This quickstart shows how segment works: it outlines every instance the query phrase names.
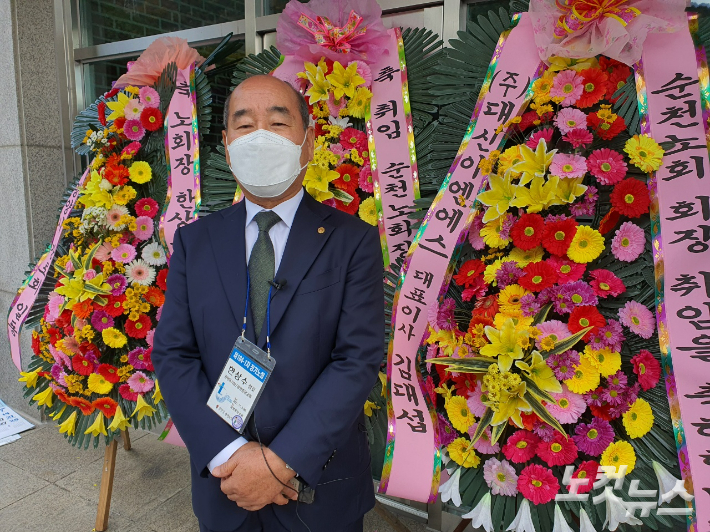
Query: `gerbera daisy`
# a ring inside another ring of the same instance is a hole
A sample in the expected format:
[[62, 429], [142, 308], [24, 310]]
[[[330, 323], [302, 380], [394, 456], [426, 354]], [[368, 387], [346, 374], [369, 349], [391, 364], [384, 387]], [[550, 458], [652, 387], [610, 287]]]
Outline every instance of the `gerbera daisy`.
[[598, 370], [603, 377], [609, 377], [618, 371], [621, 366], [621, 358], [619, 352], [606, 348], [595, 350], [590, 345], [586, 345], [582, 359], [588, 358], [589, 362]]
[[158, 212], [158, 203], [151, 198], [142, 198], [136, 202], [135, 206], [136, 214], [139, 216], [147, 216], [151, 218], [154, 218]]
[[586, 269], [585, 264], [579, 264], [562, 257], [553, 256], [545, 261], [554, 268], [558, 276], [557, 283], [563, 285], [577, 281], [582, 278]]
[[557, 466], [570, 464], [576, 460], [578, 453], [577, 447], [573, 440], [557, 432], [549, 442], [542, 441], [537, 445], [536, 450], [538, 457], [550, 466]]
[[544, 289], [554, 285], [557, 281], [557, 275], [555, 270], [551, 265], [544, 261], [529, 264], [523, 268], [524, 274], [518, 281], [519, 285], [528, 290], [535, 292], [539, 292]]
[[632, 446], [626, 441], [613, 442], [604, 450], [600, 461], [600, 465], [605, 466], [615, 466], [618, 474], [619, 472], [619, 466], [625, 465], [627, 466], [626, 473], [627, 475], [633, 471], [636, 461], [636, 456]]
[[138, 141], [144, 137], [145, 133], [145, 129], [141, 123], [140, 119], [129, 119], [125, 121], [123, 126], [123, 130], [125, 137], [131, 140]]
[[617, 231], [613, 239], [611, 248], [614, 256], [619, 260], [626, 262], [633, 262], [640, 256], [644, 249], [645, 243], [645, 235], [643, 230], [639, 227], [631, 222], [625, 222]]
[[622, 155], [615, 151], [607, 148], [592, 151], [587, 160], [588, 169], [591, 174], [596, 177], [598, 182], [603, 185], [613, 185], [623, 180], [627, 172], [627, 167]]
[[537, 325], [537, 328], [539, 332], [538, 341], [549, 337], [556, 343], [570, 336], [570, 332], [566, 324], [558, 320], [548, 320]]
[[368, 149], [367, 140], [367, 136], [364, 132], [351, 127], [344, 129], [340, 135], [340, 144], [348, 150], [355, 148], [359, 152]]
[[110, 347], [118, 349], [122, 347], [127, 343], [127, 339], [125, 335], [115, 328], [112, 327], [105, 329], [101, 332], [102, 338], [105, 344]]
[[133, 232], [134, 235], [138, 240], [145, 241], [152, 237], [154, 228], [153, 221], [150, 217], [144, 216], [139, 216], [136, 220], [136, 228]]
[[154, 286], [150, 286], [144, 295], [144, 299], [152, 305], [156, 307], [160, 307], [164, 304], [165, 300], [165, 296], [163, 292], [158, 288]]
[[158, 92], [154, 89], [148, 86], [140, 87], [139, 94], [140, 100], [142, 104], [146, 107], [158, 108], [160, 104], [160, 98]]
[[466, 468], [476, 468], [480, 463], [480, 457], [474, 452], [473, 448], [469, 449], [471, 441], [464, 437], [456, 439], [446, 447], [451, 459], [458, 464]]
[[548, 221], [545, 226], [542, 244], [547, 251], [555, 255], [564, 256], [567, 252], [577, 230], [577, 222], [572, 218], [568, 218], [564, 220], [552, 221]]
[[94, 328], [99, 332], [103, 331], [106, 328], [113, 327], [114, 323], [113, 318], [104, 311], [97, 310], [93, 314], [91, 318], [91, 323]]
[[109, 364], [104, 363], [99, 365], [96, 371], [108, 381], [114, 384], [120, 381], [120, 377], [117, 372], [117, 368]]
[[566, 107], [574, 104], [579, 98], [584, 90], [581, 77], [573, 70], [565, 70], [556, 75], [549, 95], [554, 98], [562, 98], [561, 105]]
[[126, 296], [123, 294], [119, 296], [110, 295], [106, 297], [107, 301], [105, 305], [99, 305], [95, 304], [97, 310], [102, 310], [111, 316], [115, 318], [123, 314], [123, 303], [126, 299]]
[[133, 390], [129, 384], [125, 383], [119, 387], [119, 393], [125, 400], [130, 401], [136, 401], [138, 397], [138, 393], [134, 390]]
[[455, 307], [455, 301], [451, 298], [446, 298], [437, 306], [434, 318], [434, 323], [439, 329], [451, 331], [456, 329], [456, 323], [454, 315]]
[[602, 269], [598, 269], [589, 272], [589, 274], [592, 279], [589, 284], [593, 289], [596, 295], [603, 298], [610, 296], [615, 297], [623, 293], [626, 289], [625, 285], [618, 277], [608, 270]]
[[[500, 445], [497, 441], [494, 445], [491, 442], [492, 433], [491, 431], [491, 427], [487, 427], [474, 444], [474, 449], [483, 454], [489, 455], [498, 453], [500, 450]], [[478, 423], [474, 423], [468, 430], [469, 437], [472, 438], [475, 433]]]
[[576, 178], [583, 177], [587, 171], [587, 162], [585, 158], [579, 155], [561, 153], [559, 152], [555, 154], [549, 169], [550, 173], [561, 178]]
[[552, 128], [543, 128], [533, 133], [526, 142], [525, 144], [533, 150], [537, 150], [536, 149], [540, 141], [544, 139], [547, 145], [551, 142], [554, 131]]
[[166, 263], [166, 258], [164, 248], [158, 242], [152, 242], [143, 248], [141, 256], [144, 261], [148, 264], [152, 266], [160, 266]]
[[142, 314], [135, 320], [127, 319], [125, 325], [125, 332], [131, 337], [137, 339], [145, 338], [152, 325], [150, 318], [144, 314]]
[[334, 169], [340, 176], [332, 182], [336, 187], [347, 192], [352, 195], [353, 195], [358, 187], [359, 168], [351, 164], [343, 164]]
[[87, 380], [87, 386], [89, 390], [93, 392], [98, 394], [105, 395], [109, 393], [113, 387], [113, 384], [107, 380], [101, 375], [96, 373], [92, 373]]
[[575, 433], [572, 437], [580, 451], [591, 456], [599, 456], [607, 448], [614, 438], [614, 432], [610, 422], [595, 417], [589, 424], [581, 423], [577, 424], [575, 428]]
[[604, 97], [607, 90], [608, 77], [607, 73], [597, 68], [590, 68], [580, 71], [583, 82], [583, 91], [576, 103], [577, 107], [582, 108], [586, 108], [595, 104]]
[[488, 295], [476, 301], [472, 315], [487, 317], [493, 319], [499, 310], [498, 296], [494, 295]]
[[575, 108], [564, 108], [557, 113], [554, 122], [562, 134], [566, 134], [574, 130], [586, 128], [587, 122], [585, 113]]
[[[456, 439], [458, 435], [449, 422], [445, 418], [441, 413], [438, 413], [438, 432], [440, 445], [447, 446], [451, 443]], [[129, 361], [130, 359], [130, 353], [129, 355]]]
[[644, 172], [649, 173], [658, 170], [661, 164], [664, 151], [656, 141], [647, 135], [646, 134], [635, 135], [626, 142], [624, 150], [629, 156], [630, 162], [636, 166]]
[[652, 355], [650, 351], [643, 349], [630, 360], [633, 365], [633, 372], [637, 375], [639, 384], [644, 391], [654, 388], [660, 379], [661, 371], [661, 367], [659, 361]]
[[155, 279], [155, 270], [142, 259], [136, 259], [126, 266], [126, 276], [129, 283], [136, 283], [145, 286], [152, 284]]
[[594, 461], [582, 461], [576, 471], [573, 473], [572, 478], [577, 479], [584, 479], [586, 482], [567, 485], [568, 491], [572, 492], [573, 487], [577, 489], [574, 493], [581, 494], [587, 493], [591, 491], [596, 480], [598, 472], [599, 464]]
[[468, 397], [467, 402], [469, 409], [473, 415], [481, 417], [485, 412], [488, 406], [483, 403], [483, 401], [488, 401], [487, 397], [481, 389], [481, 385], [478, 385], [472, 394]]
[[496, 457], [491, 457], [485, 462], [483, 470], [484, 478], [493, 495], [514, 496], [518, 494], [517, 484], [518, 478], [512, 465], [506, 460], [499, 461]]
[[446, 411], [449, 419], [454, 428], [460, 432], [466, 433], [471, 425], [476, 421], [467, 404], [466, 398], [458, 396], [452, 396], [446, 403]]
[[592, 261], [598, 257], [604, 249], [604, 237], [598, 231], [587, 226], [579, 226], [573, 238], [567, 251], [567, 256], [576, 263], [587, 263]]
[[359, 187], [365, 192], [371, 194], [374, 190], [374, 186], [372, 172], [371, 168], [370, 163], [366, 163], [360, 170], [358, 178]]
[[542, 246], [539, 246], [527, 251], [521, 250], [520, 248], [514, 247], [508, 255], [508, 259], [515, 261], [519, 267], [523, 268], [531, 263], [540, 262], [545, 254]]
[[588, 359], [581, 357], [580, 362], [574, 369], [574, 376], [571, 378], [564, 381], [568, 388], [570, 390], [578, 394], [583, 394], [598, 387], [600, 382], [600, 372], [590, 363]]
[[501, 450], [507, 459], [515, 463], [524, 463], [535, 457], [537, 444], [540, 442], [540, 438], [532, 432], [525, 430], [518, 430], [509, 437]]
[[135, 98], [130, 98], [126, 103], [124, 110], [124, 115], [127, 120], [136, 120], [140, 119], [141, 112], [143, 111], [143, 106], [139, 99]]
[[[574, 129], [563, 136], [562, 140], [568, 142], [575, 148], [585, 147], [592, 143], [594, 139], [593, 135], [585, 128], [577, 128], [579, 129]], [[585, 119], [586, 121], [586, 114]], [[588, 163], [589, 166], [589, 160]]]
[[623, 424], [630, 438], [637, 438], [642, 437], [650, 431], [654, 422], [654, 417], [652, 409], [648, 402], [641, 398], [637, 398], [628, 411], [623, 414], [622, 418]]
[[110, 286], [112, 295], [118, 296], [125, 292], [127, 284], [126, 278], [121, 274], [112, 274], [105, 280]]
[[161, 288], [164, 292], [167, 288], [167, 277], [168, 271], [167, 269], [163, 269], [158, 272], [156, 279], [156, 283], [160, 289]]
[[610, 196], [611, 202], [615, 210], [621, 214], [631, 218], [636, 218], [648, 212], [650, 201], [649, 193], [646, 184], [636, 179], [630, 178], [622, 181], [616, 185]]
[[521, 471], [517, 484], [518, 489], [523, 496], [535, 504], [544, 504], [553, 500], [559, 491], [559, 484], [557, 479], [549, 469], [537, 464], [530, 464]]
[[590, 113], [587, 117], [588, 124], [593, 133], [603, 140], [611, 140], [627, 128], [623, 118], [615, 115], [613, 120], [605, 120], [599, 117], [598, 112]]
[[482, 274], [486, 266], [480, 259], [473, 259], [467, 261], [461, 265], [457, 274], [453, 277], [458, 285], [467, 287], [472, 285], [476, 278]]
[[150, 166], [148, 162], [142, 161], [136, 161], [132, 163], [129, 169], [131, 181], [140, 184], [146, 183], [151, 180], [152, 176], [152, 171]]
[[95, 406], [91, 402], [86, 399], [82, 397], [69, 397], [69, 404], [80, 409], [81, 413], [85, 416], [87, 416], [94, 412]]
[[514, 245], [523, 250], [528, 251], [538, 246], [542, 241], [545, 223], [543, 217], [536, 213], [525, 213], [514, 224], [510, 232]]
[[94, 372], [94, 365], [91, 361], [79, 354], [75, 354], [71, 359], [72, 367], [76, 373], [80, 375], [87, 376]]
[[146, 349], [139, 347], [134, 349], [128, 353], [128, 362], [136, 369], [146, 369], [147, 366], [146, 361]]
[[109, 229], [116, 231], [122, 230], [126, 226], [122, 221], [123, 216], [128, 215], [128, 209], [122, 205], [115, 204], [106, 212], [106, 219]]
[[606, 325], [606, 320], [599, 312], [596, 307], [587, 305], [582, 305], [574, 308], [571, 313], [569, 318], [568, 325], [569, 329], [573, 334], [591, 326], [593, 328], [586, 334], [584, 338], [588, 338], [590, 334], [596, 332], [597, 328], [602, 327]]
[[499, 306], [501, 311], [507, 313], [514, 313], [519, 310], [522, 297], [529, 293], [525, 288], [517, 284], [511, 284], [499, 292], [498, 297]]
[[630, 329], [631, 331], [645, 339], [649, 339], [655, 330], [655, 321], [652, 313], [643, 305], [635, 301], [628, 301], [623, 308], [619, 309], [619, 316], [621, 323]]
[[562, 424], [575, 423], [585, 411], [587, 406], [582, 396], [572, 392], [563, 384], [561, 393], [549, 393], [557, 403], [550, 403], [546, 405], [546, 409]]
[[114, 416], [118, 405], [114, 400], [109, 397], [102, 397], [92, 402], [92, 404], [98, 411], [103, 413], [106, 417], [110, 418]]
[[139, 393], [144, 393], [148, 392], [154, 388], [154, 381], [148, 377], [141, 371], [136, 371], [127, 381], [131, 388], [133, 390]]
[[140, 116], [140, 120], [141, 124], [146, 130], [151, 132], [156, 131], [163, 126], [163, 117], [159, 109], [155, 108], [145, 108], [142, 112]]

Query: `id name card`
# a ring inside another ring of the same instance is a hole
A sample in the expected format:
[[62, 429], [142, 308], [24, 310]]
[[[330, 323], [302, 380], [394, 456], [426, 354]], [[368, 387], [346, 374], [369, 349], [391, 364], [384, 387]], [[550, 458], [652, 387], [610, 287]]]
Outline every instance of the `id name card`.
[[210, 396], [207, 405], [225, 421], [241, 434], [260, 397], [263, 390], [275, 366], [275, 359], [249, 341], [240, 336], [236, 341], [219, 379]]

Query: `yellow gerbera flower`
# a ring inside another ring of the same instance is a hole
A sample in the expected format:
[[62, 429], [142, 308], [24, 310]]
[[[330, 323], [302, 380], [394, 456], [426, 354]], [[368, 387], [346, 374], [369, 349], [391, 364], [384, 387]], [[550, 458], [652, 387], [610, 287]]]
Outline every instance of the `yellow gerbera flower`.
[[101, 434], [107, 437], [107, 433], [104, 420], [104, 416], [103, 412], [99, 411], [92, 425], [87, 428], [84, 434], [90, 434], [95, 437]]
[[476, 421], [468, 406], [466, 399], [460, 396], [452, 396], [446, 403], [445, 407], [450, 421], [453, 427], [460, 432], [466, 433], [468, 430]]
[[499, 217], [486, 223], [484, 227], [480, 231], [480, 236], [484, 239], [484, 243], [489, 247], [500, 248], [506, 247], [511, 240], [510, 238], [506, 239], [501, 238], [500, 233], [503, 227], [504, 217]]
[[658, 170], [661, 164], [664, 153], [664, 151], [657, 142], [647, 135], [642, 134], [640, 135], [635, 135], [626, 142], [624, 150], [629, 156], [630, 162], [646, 173]]
[[113, 327], [103, 329], [102, 334], [102, 338], [105, 344], [113, 348], [120, 348], [124, 346], [127, 342], [126, 336], [115, 328]]
[[587, 226], [579, 226], [567, 252], [567, 256], [576, 263], [589, 263], [598, 257], [604, 249], [604, 237], [598, 231]]
[[516, 284], [512, 284], [507, 286], [499, 293], [498, 297], [499, 303], [503, 311], [505, 311], [505, 307], [512, 307], [512, 311], [520, 308], [520, 299], [530, 292], [521, 286]]
[[539, 104], [543, 104], [550, 101], [550, 91], [552, 87], [554, 79], [554, 74], [548, 70], [545, 74], [533, 82], [533, 93], [535, 102]]
[[142, 161], [135, 161], [129, 168], [129, 174], [131, 181], [139, 184], [143, 184], [151, 180], [152, 176], [152, 171], [150, 166], [148, 162]]
[[621, 358], [620, 353], [607, 348], [599, 350], [593, 350], [588, 344], [585, 348], [583, 356], [588, 359], [591, 365], [597, 369], [603, 377], [609, 377], [618, 371], [621, 367]]
[[541, 261], [544, 255], [544, 251], [541, 245], [527, 251], [525, 251], [515, 246], [508, 256], [510, 260], [517, 262], [519, 267], [523, 268], [529, 264]]
[[623, 465], [627, 466], [626, 474], [629, 474], [635, 468], [636, 456], [633, 448], [627, 441], [621, 441], [617, 442], [612, 442], [602, 454], [600, 462], [600, 465], [605, 466], [615, 466], [618, 474], [619, 470], [619, 466]]
[[641, 398], [637, 398], [628, 411], [623, 414], [623, 424], [630, 438], [638, 438], [647, 434], [652, 428], [654, 421], [654, 417], [652, 409], [648, 402]]
[[505, 173], [513, 166], [523, 161], [524, 160], [520, 145], [516, 145], [506, 149], [506, 150], [501, 153], [498, 159], [498, 171], [501, 173]]
[[582, 357], [579, 365], [575, 366], [575, 373], [573, 377], [564, 381], [570, 391], [580, 394], [585, 393], [599, 386], [600, 382], [600, 373], [591, 363], [587, 357]]
[[104, 377], [96, 373], [91, 373], [88, 378], [88, 388], [93, 392], [98, 394], [105, 395], [109, 393], [113, 387], [113, 384], [105, 379]]
[[366, 82], [357, 72], [357, 62], [353, 62], [346, 68], [336, 60], [333, 64], [333, 71], [325, 77], [330, 83], [336, 99], [346, 96], [352, 99], [358, 86], [362, 85]]
[[349, 115], [358, 118], [365, 118], [372, 96], [372, 92], [364, 87], [358, 87], [354, 95], [347, 105], [347, 111]]
[[474, 451], [472, 446], [469, 450], [470, 440], [464, 437], [462, 437], [455, 440], [447, 446], [450, 458], [458, 464], [466, 468], [476, 468], [480, 463], [480, 458]]
[[66, 420], [59, 425], [59, 429], [60, 433], [65, 433], [69, 436], [73, 436], [75, 434], [77, 414], [77, 411], [74, 411]]
[[376, 203], [374, 197], [369, 197], [360, 204], [358, 212], [359, 217], [364, 221], [376, 227], [378, 216], [376, 207]]
[[304, 185], [308, 193], [318, 201], [322, 202], [333, 197], [333, 193], [329, 191], [328, 187], [329, 183], [333, 181], [339, 177], [338, 172], [313, 164], [309, 166], [304, 178]]

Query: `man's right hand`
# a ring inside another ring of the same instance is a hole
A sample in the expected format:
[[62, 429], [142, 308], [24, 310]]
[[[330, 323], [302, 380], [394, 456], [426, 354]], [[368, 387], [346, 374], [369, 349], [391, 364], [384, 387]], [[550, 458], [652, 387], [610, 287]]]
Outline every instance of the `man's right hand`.
[[246, 454], [249, 449], [258, 448], [260, 445], [256, 442], [248, 442], [235, 451], [226, 462], [214, 468], [212, 472], [213, 476], [220, 478], [225, 478], [232, 474], [240, 460], [239, 458], [242, 454]]

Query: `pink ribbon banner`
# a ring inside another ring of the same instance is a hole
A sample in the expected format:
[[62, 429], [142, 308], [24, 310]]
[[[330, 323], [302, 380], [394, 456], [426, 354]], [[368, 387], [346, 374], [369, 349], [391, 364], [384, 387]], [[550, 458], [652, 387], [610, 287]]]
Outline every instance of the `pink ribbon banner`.
[[7, 320], [11, 354], [12, 359], [16, 367], [21, 371], [21, 353], [20, 336], [21, 330], [37, 298], [38, 293], [46, 278], [55, 256], [59, 242], [64, 231], [63, 226], [64, 221], [68, 218], [74, 208], [82, 187], [90, 174], [91, 169], [87, 168], [61, 210], [57, 227], [52, 241], [18, 291], [10, 307]]
[[430, 406], [422, 384], [417, 356], [427, 325], [427, 310], [436, 303], [447, 287], [458, 251], [475, 213], [473, 208], [477, 193], [486, 182], [478, 166], [480, 161], [501, 145], [505, 133], [496, 133], [497, 128], [520, 113], [528, 99], [530, 85], [542, 67], [533, 40], [533, 29], [527, 14], [514, 17], [515, 28], [501, 36], [491, 63], [472, 118], [454, 162], [412, 244], [401, 274], [394, 302], [392, 329], [388, 355], [388, 436], [380, 492], [408, 499], [426, 502], [435, 500], [440, 476], [440, 461], [436, 414]]
[[402, 265], [413, 238], [412, 220], [408, 218], [415, 200], [420, 198], [416, 157], [403, 42], [400, 28], [389, 29], [388, 53], [383, 55], [371, 68], [373, 73], [372, 97], [366, 120], [371, 166], [384, 264], [388, 268], [395, 263]]
[[172, 253], [174, 233], [177, 229], [195, 220], [201, 203], [200, 184], [199, 138], [196, 101], [194, 64], [184, 70], [178, 70], [176, 82], [177, 86], [170, 102], [165, 121], [165, 137], [166, 157], [169, 171], [168, 178], [168, 190], [159, 224], [160, 237], [168, 259]]
[[[708, 82], [707, 65], [703, 51], [697, 56], [690, 32], [686, 29], [672, 34], [651, 34], [644, 44], [641, 69], [637, 70], [638, 86], [645, 84], [648, 113], [641, 127], [660, 143], [666, 143], [662, 165], [656, 173], [655, 180], [661, 230], [654, 240], [654, 257], [657, 273], [662, 273], [663, 301], [657, 308], [660, 347], [666, 361], [664, 368], [667, 374], [674, 374], [674, 384], [668, 380], [669, 396], [677, 396], [682, 422], [678, 430], [680, 468], [689, 492], [694, 493], [698, 530], [710, 530], [710, 462], [707, 458], [710, 447], [710, 346], [710, 164], [708, 158], [708, 137], [706, 129], [708, 114]], [[643, 114], [644, 102], [640, 97], [640, 106]]]

